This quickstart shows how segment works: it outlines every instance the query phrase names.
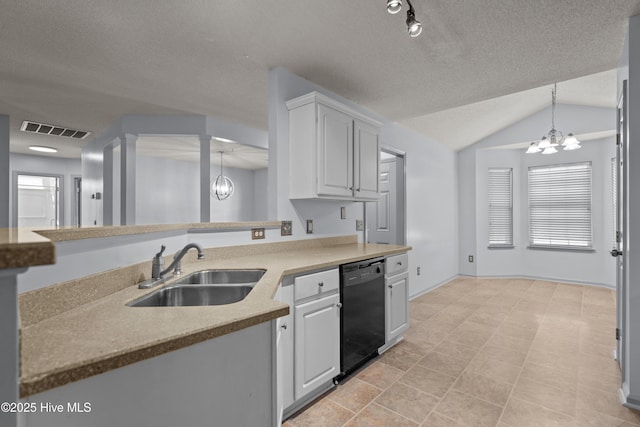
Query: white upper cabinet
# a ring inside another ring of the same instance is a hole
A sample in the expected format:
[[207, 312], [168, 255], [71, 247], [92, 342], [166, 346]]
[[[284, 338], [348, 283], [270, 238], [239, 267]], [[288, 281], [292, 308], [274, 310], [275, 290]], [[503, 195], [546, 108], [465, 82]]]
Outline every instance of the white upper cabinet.
[[289, 198], [294, 199], [320, 198], [344, 200], [378, 200], [379, 134], [380, 123], [330, 98], [315, 92], [287, 101], [289, 112], [289, 181], [290, 185]]

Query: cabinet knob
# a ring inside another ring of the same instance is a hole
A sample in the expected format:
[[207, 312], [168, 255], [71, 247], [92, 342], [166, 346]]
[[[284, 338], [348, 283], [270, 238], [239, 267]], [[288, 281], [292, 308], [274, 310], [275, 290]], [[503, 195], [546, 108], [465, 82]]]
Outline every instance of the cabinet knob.
[[281, 325], [281, 328], [285, 330], [287, 329], [287, 324], [285, 323]]
[[338, 308], [342, 308], [342, 302], [341, 304], [340, 302], [336, 304], [337, 309]]
[[402, 266], [402, 262], [400, 260], [399, 262], [398, 260], [397, 265]]
[[394, 287], [392, 285], [388, 285], [388, 288], [391, 289]]
[[324, 285], [324, 283], [323, 282], [319, 282], [318, 285], [319, 287], [323, 287]]

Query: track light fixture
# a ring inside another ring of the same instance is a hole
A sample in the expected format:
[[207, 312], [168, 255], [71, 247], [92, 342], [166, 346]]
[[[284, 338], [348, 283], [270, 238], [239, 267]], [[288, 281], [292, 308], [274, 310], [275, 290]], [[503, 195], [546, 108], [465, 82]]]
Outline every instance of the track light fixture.
[[387, 0], [387, 9], [388, 13], [393, 14], [395, 14], [401, 11], [402, 7], [402, 1], [400, 0]]
[[[409, 9], [407, 12], [407, 17], [406, 22], [409, 34], [412, 37], [416, 37], [420, 35], [422, 31], [422, 24], [416, 19], [415, 15], [415, 11], [410, 1], [411, 0], [407, 0], [407, 4], [409, 5]], [[387, 11], [391, 14], [396, 14], [401, 11], [402, 7], [402, 0], [387, 0]]]

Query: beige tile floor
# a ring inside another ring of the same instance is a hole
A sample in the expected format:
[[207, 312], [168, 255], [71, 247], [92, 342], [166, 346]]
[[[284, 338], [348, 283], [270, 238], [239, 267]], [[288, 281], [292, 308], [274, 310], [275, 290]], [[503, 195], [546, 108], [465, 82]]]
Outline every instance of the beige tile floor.
[[485, 279], [459, 278], [410, 302], [411, 326], [403, 341], [344, 383], [286, 422], [284, 427], [397, 426], [483, 426], [516, 427], [570, 426], [579, 427], [625, 427], [640, 426], [640, 413], [624, 408], [618, 400], [619, 368], [611, 356], [615, 345], [615, 293], [609, 290], [595, 287], [519, 279]]

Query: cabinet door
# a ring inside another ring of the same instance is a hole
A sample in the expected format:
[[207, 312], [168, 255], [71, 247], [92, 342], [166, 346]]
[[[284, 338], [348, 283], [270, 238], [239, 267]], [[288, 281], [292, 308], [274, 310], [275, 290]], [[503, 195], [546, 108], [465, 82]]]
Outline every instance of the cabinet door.
[[340, 373], [339, 302], [339, 294], [335, 294], [295, 306], [295, 400], [300, 399], [318, 387], [330, 381]]
[[380, 154], [378, 129], [361, 121], [357, 120], [354, 123], [354, 184], [355, 190], [354, 194], [357, 199], [368, 199], [377, 200], [378, 196], [378, 188], [379, 160]]
[[317, 152], [318, 184], [317, 193], [321, 196], [334, 196], [353, 197], [353, 119], [348, 115], [318, 103], [318, 137]]
[[400, 335], [409, 328], [408, 317], [408, 272], [407, 272], [387, 278], [386, 281], [386, 341], [389, 342]]
[[277, 404], [278, 416], [282, 417], [282, 411], [292, 404], [294, 399], [294, 382], [293, 373], [294, 367], [293, 363], [294, 351], [293, 334], [294, 326], [293, 322], [294, 316], [294, 286], [280, 286], [277, 291], [274, 299], [290, 305], [290, 313], [286, 316], [277, 319], [276, 326], [277, 378], [276, 376], [277, 392]]

